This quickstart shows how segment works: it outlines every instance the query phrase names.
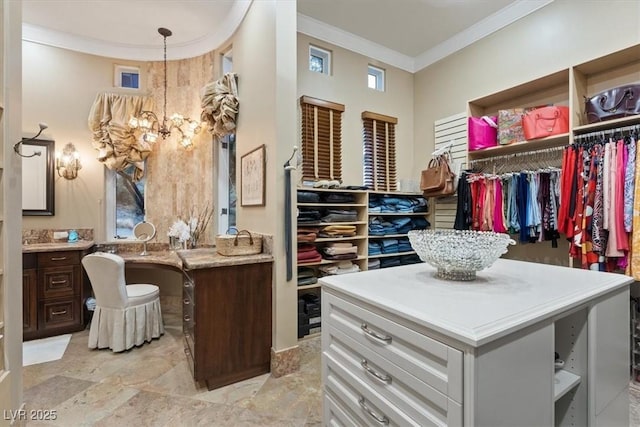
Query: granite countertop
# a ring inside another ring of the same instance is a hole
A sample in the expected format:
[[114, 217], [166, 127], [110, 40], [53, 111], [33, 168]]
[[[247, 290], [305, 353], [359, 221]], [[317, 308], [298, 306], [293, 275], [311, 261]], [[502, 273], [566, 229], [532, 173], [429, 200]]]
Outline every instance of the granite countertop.
[[177, 253], [182, 260], [182, 264], [186, 270], [190, 270], [210, 268], [225, 266], [270, 262], [273, 262], [273, 256], [270, 254], [261, 253], [253, 255], [225, 256], [218, 254], [215, 248], [200, 248], [189, 250], [179, 250]]
[[51, 251], [61, 251], [84, 250], [91, 248], [94, 244], [94, 240], [80, 240], [76, 242], [70, 243], [65, 241], [46, 243], [34, 243], [22, 245], [22, 252], [25, 253], [48, 252]]
[[145, 264], [164, 265], [176, 268], [182, 271], [182, 259], [173, 251], [148, 251], [148, 255], [142, 255], [138, 252], [120, 252], [117, 254], [123, 258], [127, 264], [133, 265], [138, 264]]

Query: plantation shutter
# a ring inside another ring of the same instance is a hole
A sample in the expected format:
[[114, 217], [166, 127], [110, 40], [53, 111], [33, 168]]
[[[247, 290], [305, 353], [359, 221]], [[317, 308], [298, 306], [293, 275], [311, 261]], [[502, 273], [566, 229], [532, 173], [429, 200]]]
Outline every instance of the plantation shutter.
[[342, 114], [345, 109], [344, 105], [302, 95], [300, 99], [302, 114], [302, 140], [301, 144], [302, 160], [302, 179], [307, 180], [335, 180], [342, 181], [341, 144], [341, 132]]
[[370, 189], [384, 191], [397, 191], [397, 186], [395, 140], [395, 126], [397, 123], [397, 118], [366, 111], [362, 113], [363, 127], [364, 185]]

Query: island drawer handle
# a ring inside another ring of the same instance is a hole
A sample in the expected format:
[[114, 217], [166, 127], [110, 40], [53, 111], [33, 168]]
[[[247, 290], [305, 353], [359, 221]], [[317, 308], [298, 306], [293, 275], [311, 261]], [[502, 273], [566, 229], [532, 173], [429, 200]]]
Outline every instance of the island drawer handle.
[[366, 359], [362, 359], [361, 364], [362, 367], [367, 373], [371, 375], [375, 378], [387, 384], [391, 383], [392, 379], [391, 375], [386, 374], [382, 374], [379, 372], [375, 370], [368, 365], [368, 361]]
[[389, 425], [389, 418], [383, 415], [381, 416], [376, 413], [371, 409], [368, 406], [364, 397], [362, 396], [361, 396], [358, 402], [359, 404], [368, 414], [370, 416], [380, 425]]
[[367, 323], [362, 323], [361, 325], [361, 329], [367, 334], [372, 337], [378, 340], [388, 344], [392, 341], [392, 337], [387, 335], [383, 335], [377, 332], [370, 329], [369, 328]]
[[61, 256], [63, 257], [51, 257], [50, 260], [53, 261], [58, 261], [65, 260], [68, 258], [65, 256]]
[[62, 315], [67, 313], [67, 310], [62, 310], [64, 311], [52, 312], [51, 315]]

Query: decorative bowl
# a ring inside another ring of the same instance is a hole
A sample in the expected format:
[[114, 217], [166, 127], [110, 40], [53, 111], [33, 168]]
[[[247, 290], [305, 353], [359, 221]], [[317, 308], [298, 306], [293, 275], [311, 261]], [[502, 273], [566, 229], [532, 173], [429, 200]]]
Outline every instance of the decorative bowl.
[[443, 279], [462, 281], [470, 281], [476, 279], [476, 272], [491, 266], [501, 255], [507, 252], [507, 245], [516, 243], [508, 234], [485, 231], [453, 230], [436, 229], [434, 230], [413, 230], [408, 232], [408, 237], [413, 248], [419, 256], [421, 260], [428, 263], [437, 269], [436, 276]]

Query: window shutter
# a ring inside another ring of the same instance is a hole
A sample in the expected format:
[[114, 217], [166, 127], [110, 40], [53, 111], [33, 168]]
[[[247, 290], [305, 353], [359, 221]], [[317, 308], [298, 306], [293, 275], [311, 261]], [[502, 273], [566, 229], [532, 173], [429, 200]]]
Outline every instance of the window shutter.
[[301, 150], [302, 156], [302, 179], [307, 180], [335, 180], [342, 181], [341, 157], [342, 153], [341, 146], [341, 130], [342, 114], [345, 109], [344, 105], [305, 96], [300, 97], [302, 124]]
[[370, 189], [384, 191], [397, 191], [396, 159], [395, 144], [395, 126], [397, 123], [397, 118], [366, 111], [362, 113], [363, 127], [363, 135], [364, 185]]

